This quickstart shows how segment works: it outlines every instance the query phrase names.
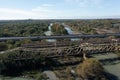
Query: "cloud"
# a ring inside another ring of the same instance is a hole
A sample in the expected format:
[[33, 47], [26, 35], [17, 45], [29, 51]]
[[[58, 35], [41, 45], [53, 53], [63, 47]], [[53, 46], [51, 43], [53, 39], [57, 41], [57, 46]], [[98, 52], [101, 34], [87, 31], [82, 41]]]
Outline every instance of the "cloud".
[[75, 10], [59, 10], [56, 8], [51, 7], [53, 6], [49, 7], [47, 6], [49, 5], [45, 6], [47, 5], [42, 5], [40, 6], [39, 6], [28, 11], [28, 10], [13, 9], [9, 8], [0, 8], [0, 20], [5, 19], [63, 19], [68, 18], [66, 19], [76, 18], [80, 18], [80, 16], [84, 16], [83, 17], [86, 15], [89, 15], [85, 13], [89, 13], [87, 12], [83, 11], [80, 13], [79, 13]]
[[104, 0], [65, 0], [66, 2], [78, 5], [81, 7], [92, 7], [97, 6], [95, 7], [100, 7], [103, 1]]
[[41, 16], [43, 18], [57, 18], [60, 14], [61, 16], [62, 11], [59, 10], [53, 7], [56, 5], [46, 4], [44, 4], [42, 5], [32, 9], [32, 12], [36, 13], [36, 15], [40, 17]]
[[52, 12], [52, 9], [48, 7], [44, 6], [38, 6], [40, 7], [33, 8], [32, 11], [35, 12], [45, 13]]
[[29, 18], [37, 14], [35, 14], [35, 13], [30, 11], [17, 9], [5, 8], [0, 8], [0, 19], [22, 19]]
[[42, 4], [42, 6], [47, 7], [53, 7], [55, 5], [49, 4]]
[[0, 8], [0, 13], [6, 13], [11, 14], [15, 14], [28, 15], [34, 15], [34, 13], [28, 11], [16, 9], [4, 8]]
[[18, 9], [6, 8], [0, 8], [0, 19], [28, 19], [30, 18], [35, 19], [41, 19], [54, 18], [58, 18], [58, 16], [60, 16], [62, 14], [61, 11], [54, 8], [52, 7], [55, 5], [47, 4], [41, 4], [43, 5], [34, 8], [30, 10], [22, 10]]

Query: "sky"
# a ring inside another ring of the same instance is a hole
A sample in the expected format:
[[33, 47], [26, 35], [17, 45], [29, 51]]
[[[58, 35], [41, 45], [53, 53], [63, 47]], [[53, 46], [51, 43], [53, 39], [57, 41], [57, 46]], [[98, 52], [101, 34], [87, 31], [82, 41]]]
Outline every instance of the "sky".
[[15, 19], [83, 19], [100, 18], [120, 18], [120, 0], [0, 0], [0, 20]]

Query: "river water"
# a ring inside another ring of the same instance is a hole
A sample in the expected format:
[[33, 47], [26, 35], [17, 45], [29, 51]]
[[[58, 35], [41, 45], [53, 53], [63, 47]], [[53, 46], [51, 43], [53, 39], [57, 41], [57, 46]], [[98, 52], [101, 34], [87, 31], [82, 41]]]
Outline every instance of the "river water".
[[[71, 27], [63, 23], [62, 24], [65, 28], [67, 31], [69, 35], [74, 34], [76, 34], [74, 30], [73, 32], [71, 28], [69, 28]], [[48, 31], [45, 32], [45, 35], [48, 36], [52, 35], [51, 27], [53, 24], [52, 22], [48, 27]], [[57, 40], [55, 39], [48, 39], [45, 41], [51, 42], [55, 42]], [[81, 40], [77, 38], [75, 39], [71, 39], [72, 41], [79, 40]]]
[[[48, 32], [47, 30], [44, 34], [47, 36], [53, 35], [52, 34], [51, 27], [53, 24], [52, 22], [48, 27]], [[51, 42], [55, 42], [57, 40], [53, 39], [48, 39], [45, 41]]]
[[51, 27], [53, 24], [52, 22], [48, 27], [48, 31], [45, 32], [46, 37], [47, 36], [52, 35], [51, 28]]
[[[74, 31], [70, 28], [71, 27], [63, 23], [62, 24], [65, 28], [67, 31], [69, 35], [74, 34], [76, 34], [76, 32], [77, 31]], [[76, 39], [71, 39], [71, 41], [77, 41], [81, 39], [78, 38], [74, 38]], [[77, 33], [77, 34], [81, 34], [79, 33]]]

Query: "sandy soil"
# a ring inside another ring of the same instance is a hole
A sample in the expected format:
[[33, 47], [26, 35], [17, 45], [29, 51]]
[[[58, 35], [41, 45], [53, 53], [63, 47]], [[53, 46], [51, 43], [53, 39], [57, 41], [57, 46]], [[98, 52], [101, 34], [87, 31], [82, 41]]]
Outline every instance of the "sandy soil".
[[94, 55], [95, 59], [98, 59], [100, 61], [102, 61], [100, 62], [104, 65], [103, 66], [107, 72], [117, 77], [119, 79], [112, 79], [115, 80], [120, 80], [120, 56], [119, 58], [116, 54], [110, 53], [102, 55]]

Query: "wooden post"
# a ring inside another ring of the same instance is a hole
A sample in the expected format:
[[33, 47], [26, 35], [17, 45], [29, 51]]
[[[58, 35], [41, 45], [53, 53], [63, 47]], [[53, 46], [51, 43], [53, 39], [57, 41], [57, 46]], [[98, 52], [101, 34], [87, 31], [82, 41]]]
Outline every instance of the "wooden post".
[[116, 39], [116, 48], [118, 45], [118, 41]]
[[57, 53], [57, 45], [56, 41], [54, 45], [55, 47], [55, 53]]
[[87, 53], [83, 52], [83, 59], [86, 60], [87, 60], [86, 54]]

